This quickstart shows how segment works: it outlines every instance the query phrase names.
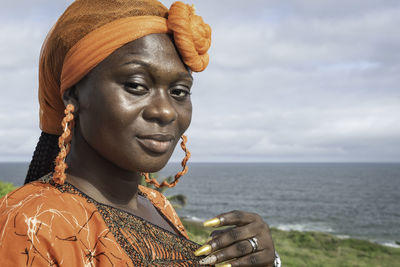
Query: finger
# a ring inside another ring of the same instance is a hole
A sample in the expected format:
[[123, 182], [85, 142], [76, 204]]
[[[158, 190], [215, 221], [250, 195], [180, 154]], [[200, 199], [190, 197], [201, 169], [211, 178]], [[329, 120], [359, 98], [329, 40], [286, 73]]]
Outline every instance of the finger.
[[247, 225], [239, 227], [235, 227], [225, 232], [213, 237], [208, 243], [211, 247], [212, 251], [216, 251], [227, 247], [233, 244], [234, 243], [251, 238], [258, 235], [262, 229], [262, 225], [258, 223], [252, 223]]
[[258, 221], [262, 220], [260, 216], [256, 214], [235, 210], [233, 211], [221, 214], [212, 219], [208, 220], [204, 222], [204, 226], [209, 227], [218, 227], [228, 225], [232, 225], [241, 226], [247, 224], [248, 224], [254, 221]]
[[[250, 223], [250, 225], [240, 227], [236, 227], [232, 228], [228, 231], [219, 235], [215, 236], [210, 240], [208, 241], [194, 252], [195, 256], [199, 256], [208, 255], [218, 250], [225, 248], [234, 243], [243, 240], [248, 239], [257, 235], [252, 233], [254, 232], [248, 229], [253, 229], [258, 227], [253, 227]], [[264, 235], [260, 236], [263, 238]]]
[[263, 250], [253, 253], [249, 254], [240, 258], [231, 261], [226, 265], [223, 266], [226, 267], [236, 267], [241, 266], [239, 267], [255, 266], [272, 267], [274, 266], [275, 254], [269, 250]]
[[231, 229], [235, 228], [233, 227], [229, 228], [215, 230], [212, 232], [211, 232], [210, 236], [213, 238], [221, 234], [225, 233]]
[[253, 252], [253, 248], [249, 240], [244, 240], [239, 242], [238, 242], [226, 248], [219, 250], [212, 254], [201, 260], [200, 259], [200, 264], [207, 265], [212, 265], [230, 260], [244, 256]]

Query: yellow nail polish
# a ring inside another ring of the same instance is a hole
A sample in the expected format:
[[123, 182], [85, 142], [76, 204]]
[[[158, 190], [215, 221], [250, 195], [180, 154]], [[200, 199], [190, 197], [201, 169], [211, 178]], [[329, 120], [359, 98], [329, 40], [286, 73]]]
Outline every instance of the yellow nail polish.
[[211, 245], [205, 244], [207, 245], [204, 245], [198, 249], [194, 252], [195, 256], [201, 256], [210, 254], [212, 250]]
[[214, 265], [216, 263], [217, 259], [218, 258], [214, 255], [212, 254], [200, 260], [199, 263], [201, 265]]
[[203, 224], [204, 227], [215, 227], [220, 225], [221, 221], [219, 218], [211, 218], [213, 219], [206, 220]]
[[220, 264], [216, 264], [215, 267], [231, 267], [231, 264], [227, 263], [224, 264], [224, 263]]

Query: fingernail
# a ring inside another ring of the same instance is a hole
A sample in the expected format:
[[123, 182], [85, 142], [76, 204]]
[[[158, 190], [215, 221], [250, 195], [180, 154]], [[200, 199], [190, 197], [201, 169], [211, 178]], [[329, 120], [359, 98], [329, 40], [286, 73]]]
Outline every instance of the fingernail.
[[215, 267], [231, 267], [231, 264], [227, 263], [223, 264], [216, 264]]
[[203, 265], [211, 265], [215, 264], [216, 260], [217, 262], [217, 257], [215, 255], [212, 255], [208, 256], [205, 258], [199, 261], [200, 264]]
[[198, 249], [194, 252], [195, 256], [201, 256], [210, 254], [212, 249], [210, 245], [206, 244], [207, 245], [204, 245]]
[[211, 218], [213, 219], [206, 220], [203, 224], [204, 227], [215, 227], [219, 225], [220, 225], [221, 221], [219, 218]]

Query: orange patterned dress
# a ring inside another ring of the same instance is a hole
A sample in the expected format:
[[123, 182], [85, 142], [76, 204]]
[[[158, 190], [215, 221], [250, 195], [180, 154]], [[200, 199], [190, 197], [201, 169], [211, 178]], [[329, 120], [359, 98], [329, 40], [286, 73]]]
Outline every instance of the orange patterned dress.
[[187, 235], [183, 226], [172, 206], [163, 195], [154, 190], [140, 186], [140, 194], [150, 200], [163, 217], [173, 225], [178, 234], [174, 234], [130, 213], [98, 202], [83, 193], [69, 183], [62, 185], [55, 184], [49, 175], [38, 181], [30, 183], [13, 191], [0, 200], [0, 266], [7, 266], [107, 266], [199, 266], [198, 260], [192, 252], [200, 246], [187, 239]]

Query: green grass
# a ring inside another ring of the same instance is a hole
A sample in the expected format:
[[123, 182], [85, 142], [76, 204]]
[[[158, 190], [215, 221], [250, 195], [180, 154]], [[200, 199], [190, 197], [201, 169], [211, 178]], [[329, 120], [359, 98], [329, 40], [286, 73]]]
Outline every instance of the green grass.
[[[321, 266], [360, 267], [358, 266], [391, 267], [400, 266], [400, 249], [387, 247], [364, 240], [352, 239], [340, 239], [332, 235], [316, 232], [283, 231], [272, 228], [271, 231], [275, 244], [276, 251], [278, 251], [283, 262], [283, 266]], [[183, 223], [188, 232], [190, 239], [197, 243], [202, 244], [206, 241], [214, 229], [203, 227], [201, 223], [192, 221], [182, 220]], [[0, 198], [16, 187], [10, 183], [0, 182]]]
[[[284, 266], [341, 266], [345, 267], [368, 266], [400, 266], [400, 249], [387, 247], [364, 240], [352, 239], [341, 239], [332, 235], [316, 232], [281, 231], [272, 227], [271, 231], [275, 244], [276, 249], [280, 255]], [[188, 231], [190, 239], [201, 244], [206, 241], [213, 229], [202, 227], [201, 223], [182, 220], [184, 225]]]
[[202, 223], [198, 222], [191, 221], [183, 219], [182, 218], [182, 222], [189, 235], [189, 239], [199, 244], [202, 244], [206, 242], [206, 241], [209, 237], [211, 233], [211, 232], [216, 229], [203, 227]]
[[0, 198], [7, 194], [9, 192], [15, 189], [16, 187], [11, 183], [4, 182], [0, 181]]

